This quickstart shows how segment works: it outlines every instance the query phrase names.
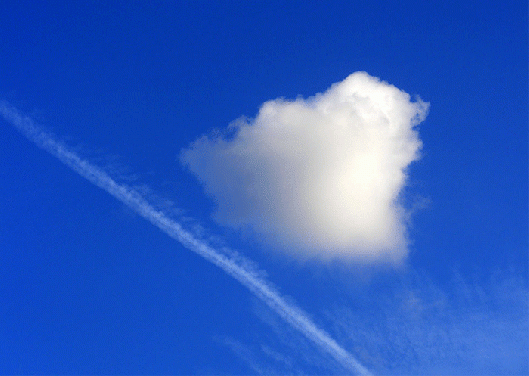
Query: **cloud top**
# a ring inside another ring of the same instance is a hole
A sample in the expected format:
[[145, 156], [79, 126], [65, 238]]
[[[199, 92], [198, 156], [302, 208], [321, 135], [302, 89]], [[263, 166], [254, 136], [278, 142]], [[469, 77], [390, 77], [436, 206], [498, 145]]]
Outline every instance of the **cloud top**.
[[406, 168], [418, 158], [421, 145], [415, 126], [425, 119], [429, 104], [419, 100], [412, 102], [408, 94], [391, 85], [363, 72], [356, 72], [327, 90], [307, 99], [299, 98], [295, 100], [275, 99], [263, 104], [256, 118], [252, 119], [241, 118], [232, 123], [225, 132], [217, 132], [200, 138], [181, 152], [181, 161], [203, 183], [206, 192], [217, 204], [214, 218], [219, 224], [237, 228], [250, 228], [270, 242], [303, 258], [345, 259], [369, 262], [378, 261], [400, 262], [407, 254], [406, 224], [407, 213], [399, 200], [400, 194], [406, 183]]

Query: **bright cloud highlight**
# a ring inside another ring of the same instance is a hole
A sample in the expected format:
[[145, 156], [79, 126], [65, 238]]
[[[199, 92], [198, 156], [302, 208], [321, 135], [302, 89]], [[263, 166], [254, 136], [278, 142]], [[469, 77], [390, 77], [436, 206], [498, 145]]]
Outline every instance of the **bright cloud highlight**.
[[181, 153], [181, 160], [205, 186], [206, 193], [218, 204], [213, 218], [221, 224], [237, 228], [250, 228], [270, 241], [302, 258], [345, 259], [370, 262], [380, 261], [401, 262], [407, 254], [406, 221], [407, 213], [399, 199], [406, 182], [406, 168], [419, 157], [421, 142], [415, 127], [426, 118], [429, 105], [419, 99], [413, 103], [408, 94], [391, 85], [363, 72], [356, 72], [341, 82], [333, 85], [325, 92], [306, 99], [300, 98], [294, 100], [276, 99], [264, 103], [255, 119], [242, 118], [230, 125], [225, 133], [203, 136]]

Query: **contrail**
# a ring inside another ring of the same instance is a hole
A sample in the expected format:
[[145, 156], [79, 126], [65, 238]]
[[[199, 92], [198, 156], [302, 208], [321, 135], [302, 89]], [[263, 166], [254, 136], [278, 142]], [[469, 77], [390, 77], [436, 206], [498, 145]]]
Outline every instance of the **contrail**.
[[288, 323], [323, 350], [328, 353], [343, 366], [356, 374], [368, 376], [370, 372], [323, 330], [316, 326], [301, 309], [287, 302], [264, 278], [254, 271], [243, 265], [244, 260], [237, 260], [216, 250], [184, 229], [180, 224], [172, 219], [162, 211], [155, 208], [149, 201], [133, 188], [123, 184], [119, 184], [101, 169], [82, 159], [65, 145], [57, 141], [49, 134], [41, 130], [30, 118], [19, 113], [17, 109], [2, 100], [0, 106], [0, 112], [5, 120], [36, 145], [58, 158], [62, 162], [90, 182], [104, 190], [136, 212], [145, 219], [187, 248], [219, 267], [237, 280], [283, 318]]

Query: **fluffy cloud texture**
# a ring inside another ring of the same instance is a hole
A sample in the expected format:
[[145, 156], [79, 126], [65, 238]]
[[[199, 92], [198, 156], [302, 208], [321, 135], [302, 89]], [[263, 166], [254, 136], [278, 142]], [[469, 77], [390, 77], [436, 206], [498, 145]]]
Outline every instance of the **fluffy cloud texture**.
[[429, 105], [421, 101], [412, 102], [408, 94], [389, 84], [362, 72], [357, 72], [331, 87], [324, 93], [305, 99], [299, 98], [295, 100], [276, 99], [264, 103], [255, 119], [242, 118], [231, 124], [225, 132], [217, 132], [199, 139], [181, 153], [181, 160], [204, 185], [206, 193], [214, 199], [217, 205], [214, 217], [219, 224], [239, 228], [250, 228], [281, 248], [304, 258], [313, 257], [326, 259], [341, 258], [368, 262], [379, 261], [401, 261], [407, 254], [406, 223], [407, 213], [398, 199], [406, 183], [406, 168], [418, 158], [421, 145], [415, 126], [425, 119]]

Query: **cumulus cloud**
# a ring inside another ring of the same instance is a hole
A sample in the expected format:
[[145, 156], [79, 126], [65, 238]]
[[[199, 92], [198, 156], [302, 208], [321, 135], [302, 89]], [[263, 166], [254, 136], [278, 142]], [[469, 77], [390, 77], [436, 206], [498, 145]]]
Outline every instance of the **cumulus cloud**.
[[327, 90], [308, 99], [298, 98], [294, 100], [276, 99], [264, 103], [254, 119], [241, 118], [232, 123], [226, 130], [201, 137], [181, 153], [181, 161], [203, 183], [206, 193], [217, 202], [214, 218], [219, 224], [237, 228], [250, 228], [271, 242], [304, 258], [313, 257], [327, 259], [342, 258], [365, 261], [401, 261], [407, 254], [406, 222], [407, 214], [400, 200], [401, 193], [406, 183], [406, 168], [419, 157], [421, 142], [415, 127], [427, 116], [428, 104], [419, 99], [413, 103], [407, 93], [364, 72], [356, 72]]

